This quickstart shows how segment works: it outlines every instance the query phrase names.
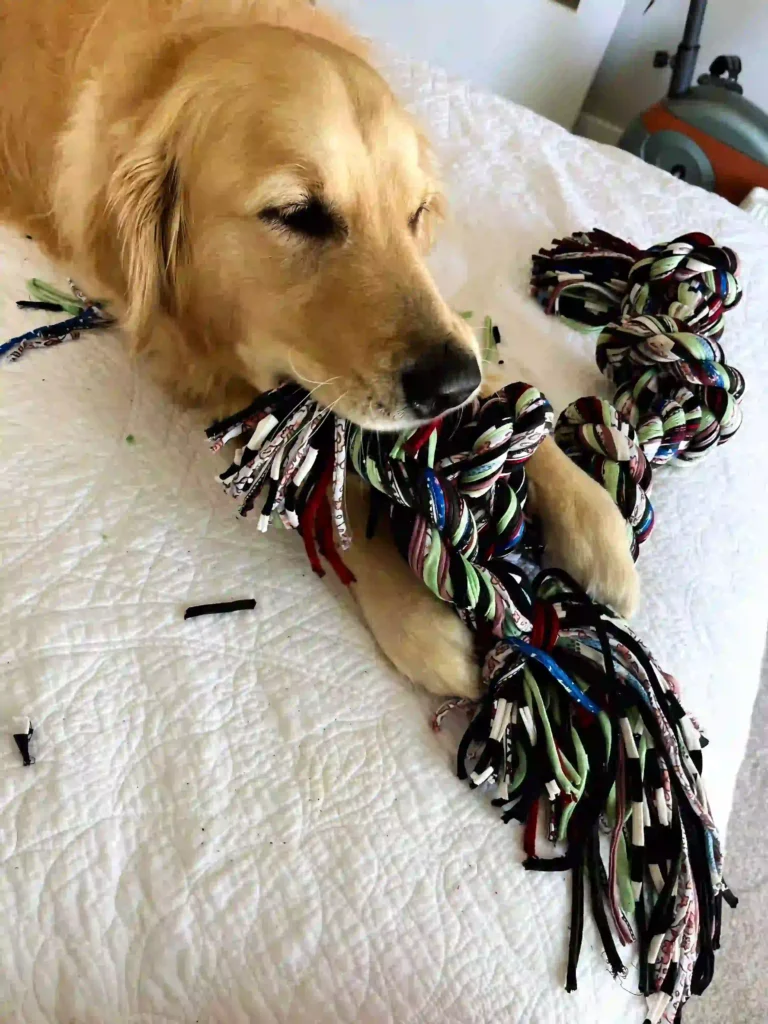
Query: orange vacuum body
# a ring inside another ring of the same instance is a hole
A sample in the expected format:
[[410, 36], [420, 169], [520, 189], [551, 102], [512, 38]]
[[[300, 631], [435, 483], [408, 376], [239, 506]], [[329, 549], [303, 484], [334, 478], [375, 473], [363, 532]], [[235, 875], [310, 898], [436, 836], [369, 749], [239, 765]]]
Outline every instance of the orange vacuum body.
[[620, 142], [621, 147], [686, 181], [717, 193], [738, 205], [754, 187], [768, 188], [768, 120], [763, 126], [764, 113], [752, 105], [740, 96], [741, 103], [736, 110], [728, 108], [727, 129], [722, 131], [722, 110], [713, 112], [714, 100], [720, 100], [718, 94], [703, 103], [695, 97], [701, 90], [700, 86], [687, 98], [675, 101], [666, 99], [647, 110], [630, 126]]

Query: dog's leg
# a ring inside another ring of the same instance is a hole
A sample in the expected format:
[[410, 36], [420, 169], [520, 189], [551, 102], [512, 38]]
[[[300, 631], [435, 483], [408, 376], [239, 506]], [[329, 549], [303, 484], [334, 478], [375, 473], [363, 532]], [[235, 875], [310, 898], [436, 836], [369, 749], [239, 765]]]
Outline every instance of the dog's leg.
[[403, 675], [435, 694], [477, 698], [481, 691], [480, 669], [474, 656], [473, 638], [452, 607], [436, 598], [415, 575], [396, 549], [390, 533], [386, 516], [382, 515], [374, 538], [367, 540], [365, 536], [368, 500], [368, 487], [352, 477], [347, 484], [347, 509], [355, 540], [343, 558], [358, 579], [352, 588], [371, 631], [386, 655]]
[[527, 466], [531, 506], [542, 522], [548, 563], [565, 569], [596, 599], [609, 605], [624, 616], [630, 616], [638, 604], [639, 580], [629, 549], [626, 523], [608, 493], [574, 464], [557, 446], [552, 438], [546, 438]]

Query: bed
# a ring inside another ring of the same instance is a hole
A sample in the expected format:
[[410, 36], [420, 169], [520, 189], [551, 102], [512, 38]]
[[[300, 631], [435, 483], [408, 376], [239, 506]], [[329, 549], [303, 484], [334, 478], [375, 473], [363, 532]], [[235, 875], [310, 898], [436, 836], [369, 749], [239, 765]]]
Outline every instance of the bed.
[[[213, 483], [216, 466], [194, 414], [174, 412], [128, 360], [114, 332], [27, 355], [0, 373], [3, 523], [0, 532], [0, 711], [6, 737], [0, 744], [0, 1020], [14, 1024], [327, 1024], [640, 1023], [645, 1015], [632, 978], [613, 982], [588, 922], [576, 994], [562, 991], [567, 946], [568, 880], [523, 872], [519, 835], [452, 775], [453, 736], [429, 728], [435, 702], [403, 682], [380, 654], [345, 593], [311, 575], [297, 538], [276, 530], [262, 537]], [[658, 526], [640, 561], [645, 601], [635, 624], [665, 666], [682, 680], [687, 700], [711, 735], [705, 771], [717, 819], [726, 825], [758, 685], [768, 612], [763, 445], [768, 432], [768, 276], [766, 228], [737, 209], [619, 153], [574, 137], [528, 111], [479, 93], [426, 66], [391, 60], [385, 70], [395, 87], [429, 127], [441, 158], [453, 211], [434, 257], [435, 272], [454, 306], [492, 315], [502, 330], [506, 373], [542, 386], [555, 405], [602, 388], [588, 340], [543, 317], [526, 295], [529, 255], [556, 235], [596, 225], [645, 245], [697, 227], [741, 253], [746, 300], [728, 317], [724, 346], [748, 381], [743, 432], [698, 468], [660, 473], [655, 493]], [[32, 275], [63, 282], [29, 239], [0, 233], [2, 337], [36, 325], [14, 305]], [[189, 604], [254, 596], [252, 613], [183, 621]], [[24, 769], [11, 738], [13, 716], [32, 718], [37, 763]]]

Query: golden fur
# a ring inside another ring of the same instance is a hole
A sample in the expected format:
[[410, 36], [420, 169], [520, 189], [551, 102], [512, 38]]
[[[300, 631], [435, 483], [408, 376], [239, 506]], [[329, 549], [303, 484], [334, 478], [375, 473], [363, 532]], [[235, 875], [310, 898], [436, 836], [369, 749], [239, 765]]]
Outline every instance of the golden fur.
[[[175, 398], [205, 404], [212, 413], [227, 410], [281, 379], [292, 378], [315, 388], [318, 399], [363, 425], [387, 430], [416, 421], [404, 399], [401, 371], [447, 339], [469, 358], [478, 356], [474, 335], [441, 298], [422, 259], [441, 200], [425, 139], [365, 58], [365, 47], [335, 19], [297, 0], [0, 0], [1, 148], [0, 215], [22, 227], [57, 257], [69, 262], [85, 288], [114, 300], [138, 353]], [[385, 539], [354, 544], [350, 557], [362, 610], [385, 651], [405, 674], [438, 692], [473, 693], [479, 686], [469, 637], [459, 621], [411, 578]], [[638, 588], [620, 518], [609, 498], [548, 443], [531, 463], [534, 498], [543, 519], [550, 553], [597, 594], [628, 611]], [[352, 491], [352, 517], [359, 519], [364, 499]]]

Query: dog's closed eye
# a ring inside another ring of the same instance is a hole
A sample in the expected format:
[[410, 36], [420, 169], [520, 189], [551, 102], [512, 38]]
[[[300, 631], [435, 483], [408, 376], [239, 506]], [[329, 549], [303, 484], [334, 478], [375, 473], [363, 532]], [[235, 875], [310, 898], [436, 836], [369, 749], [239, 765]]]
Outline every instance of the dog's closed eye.
[[317, 198], [310, 198], [306, 202], [288, 205], [283, 207], [268, 207], [259, 214], [261, 220], [277, 228], [308, 239], [323, 240], [344, 236], [346, 228], [340, 217], [321, 200]]

